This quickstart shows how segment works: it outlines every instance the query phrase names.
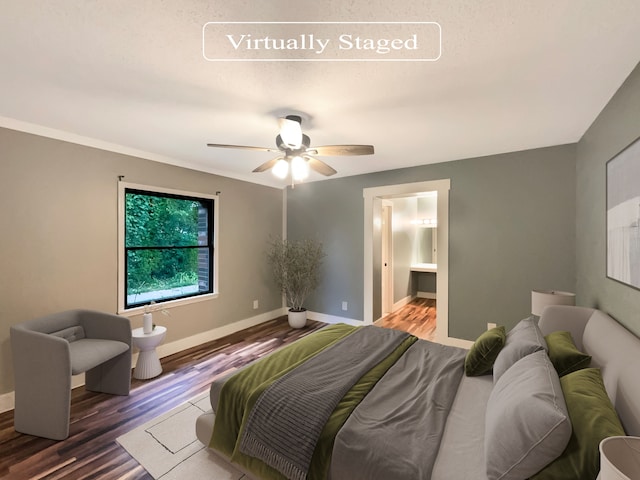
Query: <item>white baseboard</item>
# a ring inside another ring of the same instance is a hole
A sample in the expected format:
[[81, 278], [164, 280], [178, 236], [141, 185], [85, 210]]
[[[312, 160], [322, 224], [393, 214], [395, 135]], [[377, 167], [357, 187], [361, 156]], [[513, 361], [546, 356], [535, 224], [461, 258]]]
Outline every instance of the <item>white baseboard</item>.
[[[286, 314], [287, 312], [285, 308], [281, 308], [242, 320], [220, 327], [169, 343], [160, 345], [157, 349], [159, 359], [182, 351], [223, 337], [247, 328], [255, 326]], [[134, 355], [137, 360], [137, 354]]]
[[308, 311], [307, 313], [307, 317], [314, 320], [330, 324], [343, 323], [355, 326], [361, 326], [364, 324], [362, 320], [357, 320], [348, 318], [314, 312]]
[[[185, 338], [161, 345], [157, 348], [157, 352], [160, 358], [168, 356], [193, 347], [218, 339], [236, 332], [265, 322], [286, 314], [286, 308], [281, 308], [223, 326]], [[15, 409], [15, 395], [13, 391], [0, 395], [0, 413]], [[72, 388], [84, 385], [85, 381], [84, 373], [72, 377]], [[134, 367], [138, 357], [138, 353], [132, 354], [132, 367]]]
[[0, 413], [15, 409], [14, 408], [15, 404], [15, 396], [13, 391], [0, 395]]
[[442, 338], [438, 338], [436, 333], [435, 342], [444, 344], [445, 345], [453, 346], [468, 349], [475, 343], [475, 342], [462, 339], [452, 337]]
[[424, 298], [431, 299], [435, 299], [437, 298], [437, 294], [434, 292], [424, 292], [418, 291], [417, 294], [417, 298]]

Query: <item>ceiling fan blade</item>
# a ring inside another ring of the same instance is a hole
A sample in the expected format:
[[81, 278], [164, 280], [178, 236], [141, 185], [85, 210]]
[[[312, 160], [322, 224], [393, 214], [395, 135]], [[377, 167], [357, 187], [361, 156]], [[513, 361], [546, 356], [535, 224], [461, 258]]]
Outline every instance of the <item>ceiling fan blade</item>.
[[337, 171], [325, 163], [315, 158], [308, 156], [303, 157], [308, 160], [307, 162], [310, 168], [319, 173], [326, 176], [336, 175]]
[[272, 168], [277, 162], [283, 158], [282, 156], [279, 156], [264, 163], [259, 166], [253, 170], [253, 173], [258, 173], [263, 172]]
[[280, 152], [280, 150], [272, 148], [264, 147], [246, 146], [234, 145], [222, 144], [218, 144], [208, 143], [207, 146], [209, 147], [224, 148], [241, 149], [258, 151], [273, 152]]
[[278, 118], [278, 120], [280, 131], [280, 136], [288, 148], [293, 149], [298, 149], [302, 144], [303, 135], [301, 128], [301, 120], [299, 116], [289, 115], [290, 116]]
[[374, 153], [374, 147], [371, 145], [327, 145], [323, 146], [316, 146], [308, 149], [308, 152], [318, 155], [325, 156], [337, 156], [360, 155], [369, 155]]

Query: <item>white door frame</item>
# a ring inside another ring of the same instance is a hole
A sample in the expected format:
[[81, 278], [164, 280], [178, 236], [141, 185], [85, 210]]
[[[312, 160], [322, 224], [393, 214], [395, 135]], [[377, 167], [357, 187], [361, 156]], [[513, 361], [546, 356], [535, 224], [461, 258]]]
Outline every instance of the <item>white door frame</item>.
[[[382, 200], [382, 264], [381, 266], [382, 270], [381, 289], [382, 309], [381, 314], [384, 315], [393, 311], [394, 300], [393, 267], [393, 238], [392, 229], [393, 203], [388, 200]], [[387, 209], [388, 214], [385, 216], [385, 209]]]
[[[448, 273], [449, 201], [450, 179], [438, 180], [368, 188], [363, 188], [364, 207], [364, 324], [373, 324], [373, 252], [374, 218], [380, 218], [382, 200], [397, 197], [407, 197], [425, 192], [438, 191], [437, 209], [438, 226], [437, 231], [438, 257], [436, 280], [437, 311], [436, 324], [436, 340], [444, 342], [449, 338], [448, 333]], [[378, 210], [374, 213], [374, 208]]]

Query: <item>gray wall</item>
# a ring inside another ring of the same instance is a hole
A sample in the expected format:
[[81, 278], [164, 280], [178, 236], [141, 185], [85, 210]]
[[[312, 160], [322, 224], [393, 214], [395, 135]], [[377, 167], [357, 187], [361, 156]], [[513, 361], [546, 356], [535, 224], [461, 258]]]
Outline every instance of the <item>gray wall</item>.
[[393, 240], [393, 302], [396, 303], [411, 295], [411, 278], [410, 265], [414, 262], [415, 238], [416, 228], [410, 222], [416, 218], [417, 212], [417, 198], [399, 198], [392, 200], [393, 206], [392, 236]]
[[604, 310], [636, 334], [640, 336], [640, 291], [610, 279], [606, 278], [606, 162], [640, 136], [640, 64], [635, 69], [611, 100], [577, 145], [577, 214], [576, 221], [577, 243], [577, 302], [582, 305], [594, 307]]
[[[473, 340], [485, 329], [488, 321], [511, 326], [530, 313], [530, 290], [536, 288], [549, 288], [575, 291], [575, 144], [443, 163], [298, 185], [287, 195], [288, 233], [290, 238], [314, 236], [323, 241], [328, 253], [323, 271], [323, 283], [306, 305], [311, 311], [363, 320], [363, 273], [364, 215], [363, 188], [450, 178], [449, 334], [456, 337]], [[341, 301], [349, 301], [349, 312], [340, 311]]]
[[436, 292], [435, 273], [411, 273], [410, 266], [414, 263], [432, 263], [432, 237], [433, 229], [416, 226], [412, 221], [425, 218], [437, 218], [436, 197], [406, 197], [392, 199], [393, 209], [393, 247], [394, 295], [393, 300], [395, 304], [409, 296], [414, 296], [419, 292]]
[[[437, 263], [434, 259], [434, 246], [433, 237], [436, 229], [430, 227], [416, 227], [416, 254], [415, 263]], [[417, 216], [419, 220], [428, 219], [433, 219], [437, 220], [437, 196], [430, 197], [420, 197], [416, 199], [418, 212]]]
[[414, 293], [420, 292], [431, 293], [436, 293], [436, 273], [420, 272], [422, 273], [414, 274], [417, 281], [416, 290]]
[[[282, 307], [281, 296], [274, 288], [264, 260], [264, 252], [269, 235], [280, 236], [282, 229], [282, 191], [249, 183], [10, 130], [0, 128], [0, 221], [2, 232], [0, 238], [0, 394], [14, 390], [8, 327], [20, 321], [71, 308], [90, 308], [115, 313], [117, 308], [117, 175], [125, 175], [125, 181], [204, 193], [221, 192], [219, 211], [219, 298], [172, 308], [170, 317], [163, 317], [163, 322], [168, 328], [167, 343]], [[141, 327], [141, 316], [132, 317], [132, 327]], [[259, 299], [260, 308], [253, 311], [252, 302]]]
[[437, 228], [416, 227], [416, 243], [415, 248], [416, 250], [415, 263], [437, 263], [434, 260], [434, 248], [433, 236]]
[[[434, 249], [433, 238], [436, 228], [417, 227], [416, 232], [416, 263], [436, 263], [437, 257], [434, 261]], [[437, 197], [417, 197], [418, 215], [418, 219], [437, 219]], [[421, 292], [436, 293], [436, 273], [422, 273], [412, 274], [416, 282], [414, 293]]]

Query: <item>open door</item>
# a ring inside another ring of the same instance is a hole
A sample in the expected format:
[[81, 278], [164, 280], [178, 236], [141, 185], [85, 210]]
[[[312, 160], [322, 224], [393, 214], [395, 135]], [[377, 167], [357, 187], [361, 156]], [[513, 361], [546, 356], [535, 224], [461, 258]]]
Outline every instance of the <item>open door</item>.
[[381, 289], [382, 311], [382, 317], [392, 312], [393, 302], [393, 291], [392, 264], [393, 258], [392, 251], [392, 226], [393, 206], [392, 202], [383, 201], [382, 207], [381, 226], [381, 251], [382, 255], [381, 262]]

